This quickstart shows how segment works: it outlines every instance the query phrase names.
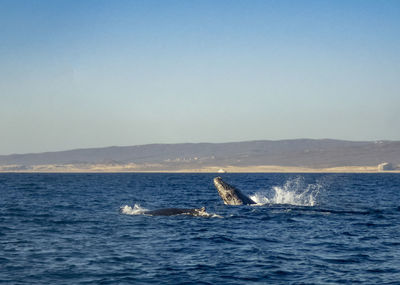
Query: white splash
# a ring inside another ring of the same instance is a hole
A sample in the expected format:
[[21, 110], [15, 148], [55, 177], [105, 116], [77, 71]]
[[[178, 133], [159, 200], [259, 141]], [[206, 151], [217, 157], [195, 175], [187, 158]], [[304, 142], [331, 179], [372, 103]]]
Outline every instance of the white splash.
[[206, 212], [202, 212], [198, 213], [199, 214], [195, 216], [197, 216], [211, 218], [223, 218], [223, 217], [217, 214], [213, 213], [209, 213], [205, 211]]
[[271, 202], [263, 193], [258, 192], [253, 195], [250, 195], [250, 198], [255, 202], [256, 202], [255, 206], [263, 205], [268, 204], [272, 203]]
[[319, 183], [309, 184], [305, 184], [304, 178], [300, 177], [296, 177], [295, 179], [290, 179], [282, 186], [273, 186], [271, 190], [266, 193], [257, 193], [249, 197], [258, 204], [255, 205], [276, 204], [286, 204], [304, 206], [313, 206], [317, 203], [316, 199], [323, 185]]
[[145, 211], [149, 211], [147, 209], [143, 208], [138, 204], [135, 204], [134, 207], [133, 207], [126, 205], [121, 207], [120, 210], [122, 214], [131, 215], [140, 215], [144, 213]]

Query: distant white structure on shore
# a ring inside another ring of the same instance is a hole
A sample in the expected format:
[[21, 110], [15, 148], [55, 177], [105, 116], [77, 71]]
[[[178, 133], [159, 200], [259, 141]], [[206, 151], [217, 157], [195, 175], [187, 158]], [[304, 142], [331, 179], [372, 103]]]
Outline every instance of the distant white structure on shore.
[[218, 173], [226, 173], [226, 170], [222, 169], [220, 169], [219, 168]]
[[395, 168], [393, 164], [391, 163], [385, 162], [378, 165], [378, 171], [386, 171], [395, 170]]

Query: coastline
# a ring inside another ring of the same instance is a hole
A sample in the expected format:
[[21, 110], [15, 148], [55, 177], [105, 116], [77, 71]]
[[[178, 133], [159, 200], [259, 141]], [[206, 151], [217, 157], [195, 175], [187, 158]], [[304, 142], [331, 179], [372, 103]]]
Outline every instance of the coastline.
[[5, 166], [0, 166], [0, 173], [214, 173], [218, 174], [229, 173], [400, 173], [400, 169], [392, 170], [379, 170], [377, 166], [346, 166], [323, 168], [297, 167], [268, 165], [246, 166], [209, 166], [198, 168], [185, 168], [169, 169], [160, 165], [136, 165], [132, 164], [122, 165], [114, 165], [92, 164], [90, 165], [79, 166], [73, 165], [40, 165], [25, 167], [15, 165]]

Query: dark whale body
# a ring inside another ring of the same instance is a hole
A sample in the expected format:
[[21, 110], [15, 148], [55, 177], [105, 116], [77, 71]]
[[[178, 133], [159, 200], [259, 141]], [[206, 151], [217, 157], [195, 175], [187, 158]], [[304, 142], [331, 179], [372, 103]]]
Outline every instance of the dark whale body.
[[230, 205], [257, 204], [253, 200], [245, 195], [238, 189], [234, 187], [223, 181], [221, 177], [218, 177], [214, 178], [214, 184], [217, 189], [220, 196], [226, 205]]
[[145, 215], [160, 216], [166, 216], [181, 215], [185, 215], [200, 216], [206, 214], [205, 206], [201, 208], [191, 208], [187, 209], [183, 208], [168, 208], [153, 210], [144, 212]]

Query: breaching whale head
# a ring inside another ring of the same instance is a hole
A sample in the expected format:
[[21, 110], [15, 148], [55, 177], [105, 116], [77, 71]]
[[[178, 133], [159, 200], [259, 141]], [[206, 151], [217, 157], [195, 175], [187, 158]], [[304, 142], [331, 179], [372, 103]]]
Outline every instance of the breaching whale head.
[[214, 184], [217, 189], [220, 196], [226, 205], [233, 205], [252, 204], [256, 204], [254, 201], [245, 195], [239, 190], [223, 181], [221, 177], [218, 177], [214, 178]]

